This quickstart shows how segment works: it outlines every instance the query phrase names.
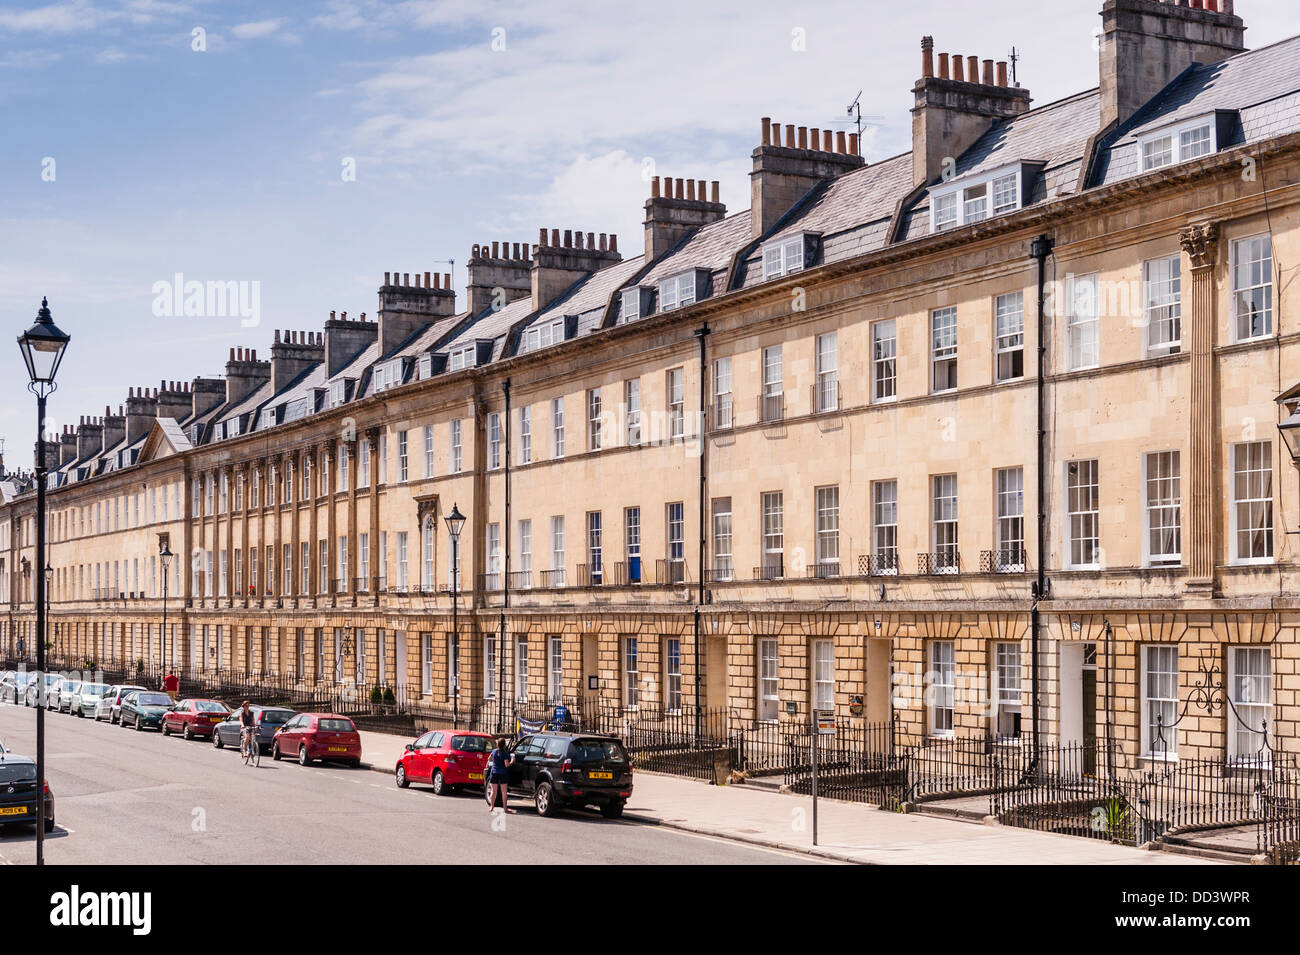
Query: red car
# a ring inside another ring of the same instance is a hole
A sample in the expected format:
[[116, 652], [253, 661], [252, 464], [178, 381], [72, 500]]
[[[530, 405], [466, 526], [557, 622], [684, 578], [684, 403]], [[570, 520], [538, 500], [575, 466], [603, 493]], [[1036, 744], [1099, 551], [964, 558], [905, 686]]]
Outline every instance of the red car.
[[494, 738], [488, 734], [455, 730], [436, 730], [425, 734], [405, 747], [405, 751], [396, 764], [395, 775], [397, 786], [405, 788], [412, 782], [429, 782], [435, 793], [441, 795], [456, 787], [467, 785], [482, 788], [490, 752], [494, 745]]
[[353, 766], [359, 766], [361, 761], [361, 740], [354, 724], [349, 718], [330, 713], [298, 713], [275, 733], [271, 751], [273, 759], [278, 760], [285, 756], [296, 756], [300, 764], [306, 766], [316, 760], [345, 762]]
[[207, 699], [186, 699], [177, 702], [163, 717], [161, 731], [164, 737], [178, 732], [187, 740], [197, 737], [211, 737], [216, 725], [226, 719], [230, 712], [229, 708], [223, 702]]

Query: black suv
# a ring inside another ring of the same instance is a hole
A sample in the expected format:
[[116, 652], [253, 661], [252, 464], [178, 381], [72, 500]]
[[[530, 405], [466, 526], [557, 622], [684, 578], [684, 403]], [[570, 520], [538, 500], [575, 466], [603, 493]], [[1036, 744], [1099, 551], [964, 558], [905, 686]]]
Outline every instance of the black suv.
[[509, 769], [509, 791], [531, 795], [541, 816], [553, 816], [565, 808], [597, 805], [605, 818], [619, 818], [633, 789], [632, 765], [619, 739], [615, 737], [567, 732], [549, 731], [521, 737], [512, 748], [513, 761]]

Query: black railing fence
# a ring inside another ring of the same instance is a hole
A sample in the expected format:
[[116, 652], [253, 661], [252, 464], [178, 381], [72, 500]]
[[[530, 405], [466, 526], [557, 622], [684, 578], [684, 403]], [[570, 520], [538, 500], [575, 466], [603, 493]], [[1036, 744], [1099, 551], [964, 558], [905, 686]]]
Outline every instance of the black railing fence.
[[1257, 831], [1257, 851], [1265, 856], [1272, 865], [1300, 865], [1300, 779], [1295, 774], [1274, 781], [1271, 787], [1261, 795], [1261, 816]]

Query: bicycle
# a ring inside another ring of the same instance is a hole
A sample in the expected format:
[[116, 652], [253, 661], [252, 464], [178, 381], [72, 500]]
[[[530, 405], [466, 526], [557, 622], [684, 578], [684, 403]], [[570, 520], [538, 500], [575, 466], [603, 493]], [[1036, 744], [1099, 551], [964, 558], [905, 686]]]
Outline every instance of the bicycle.
[[260, 764], [260, 745], [256, 739], [256, 728], [249, 727], [242, 730], [241, 735], [241, 751], [244, 764], [256, 767]]

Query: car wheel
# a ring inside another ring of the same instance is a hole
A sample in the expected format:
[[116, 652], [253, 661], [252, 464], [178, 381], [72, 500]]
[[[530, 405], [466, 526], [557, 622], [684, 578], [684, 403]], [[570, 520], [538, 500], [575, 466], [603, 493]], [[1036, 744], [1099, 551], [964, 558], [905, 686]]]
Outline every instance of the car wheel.
[[301, 745], [298, 754], [298, 761], [301, 766], [310, 766], [312, 762], [306, 746]]
[[395, 769], [395, 777], [396, 785], [400, 788], [409, 788], [409, 783], [404, 766], [400, 762]]
[[435, 770], [431, 782], [434, 794], [440, 796], [446, 794], [447, 790], [444, 776], [441, 770]]
[[143, 731], [143, 727], [141, 718], [138, 714], [135, 719], [134, 728], [137, 732]]
[[534, 799], [538, 814], [544, 817], [554, 817], [559, 810], [552, 785], [548, 782], [543, 782], [538, 785]]
[[170, 731], [169, 724], [164, 720], [161, 725], [161, 734], [164, 736], [170, 736]]
[[271, 750], [271, 756], [274, 761], [281, 761], [282, 755], [277, 742], [273, 742]]
[[621, 801], [614, 801], [603, 804], [600, 808], [601, 815], [605, 818], [610, 819], [617, 819], [622, 816], [625, 804]]
[[215, 728], [212, 737], [212, 745], [217, 749], [221, 749], [224, 745], [221, 739], [220, 734]]
[[52, 817], [45, 819], [44, 828], [45, 833], [52, 833], [55, 827], [55, 821]]
[[186, 723], [184, 726], [182, 733], [184, 739], [188, 741], [193, 739], [193, 735], [192, 730], [190, 724]]

